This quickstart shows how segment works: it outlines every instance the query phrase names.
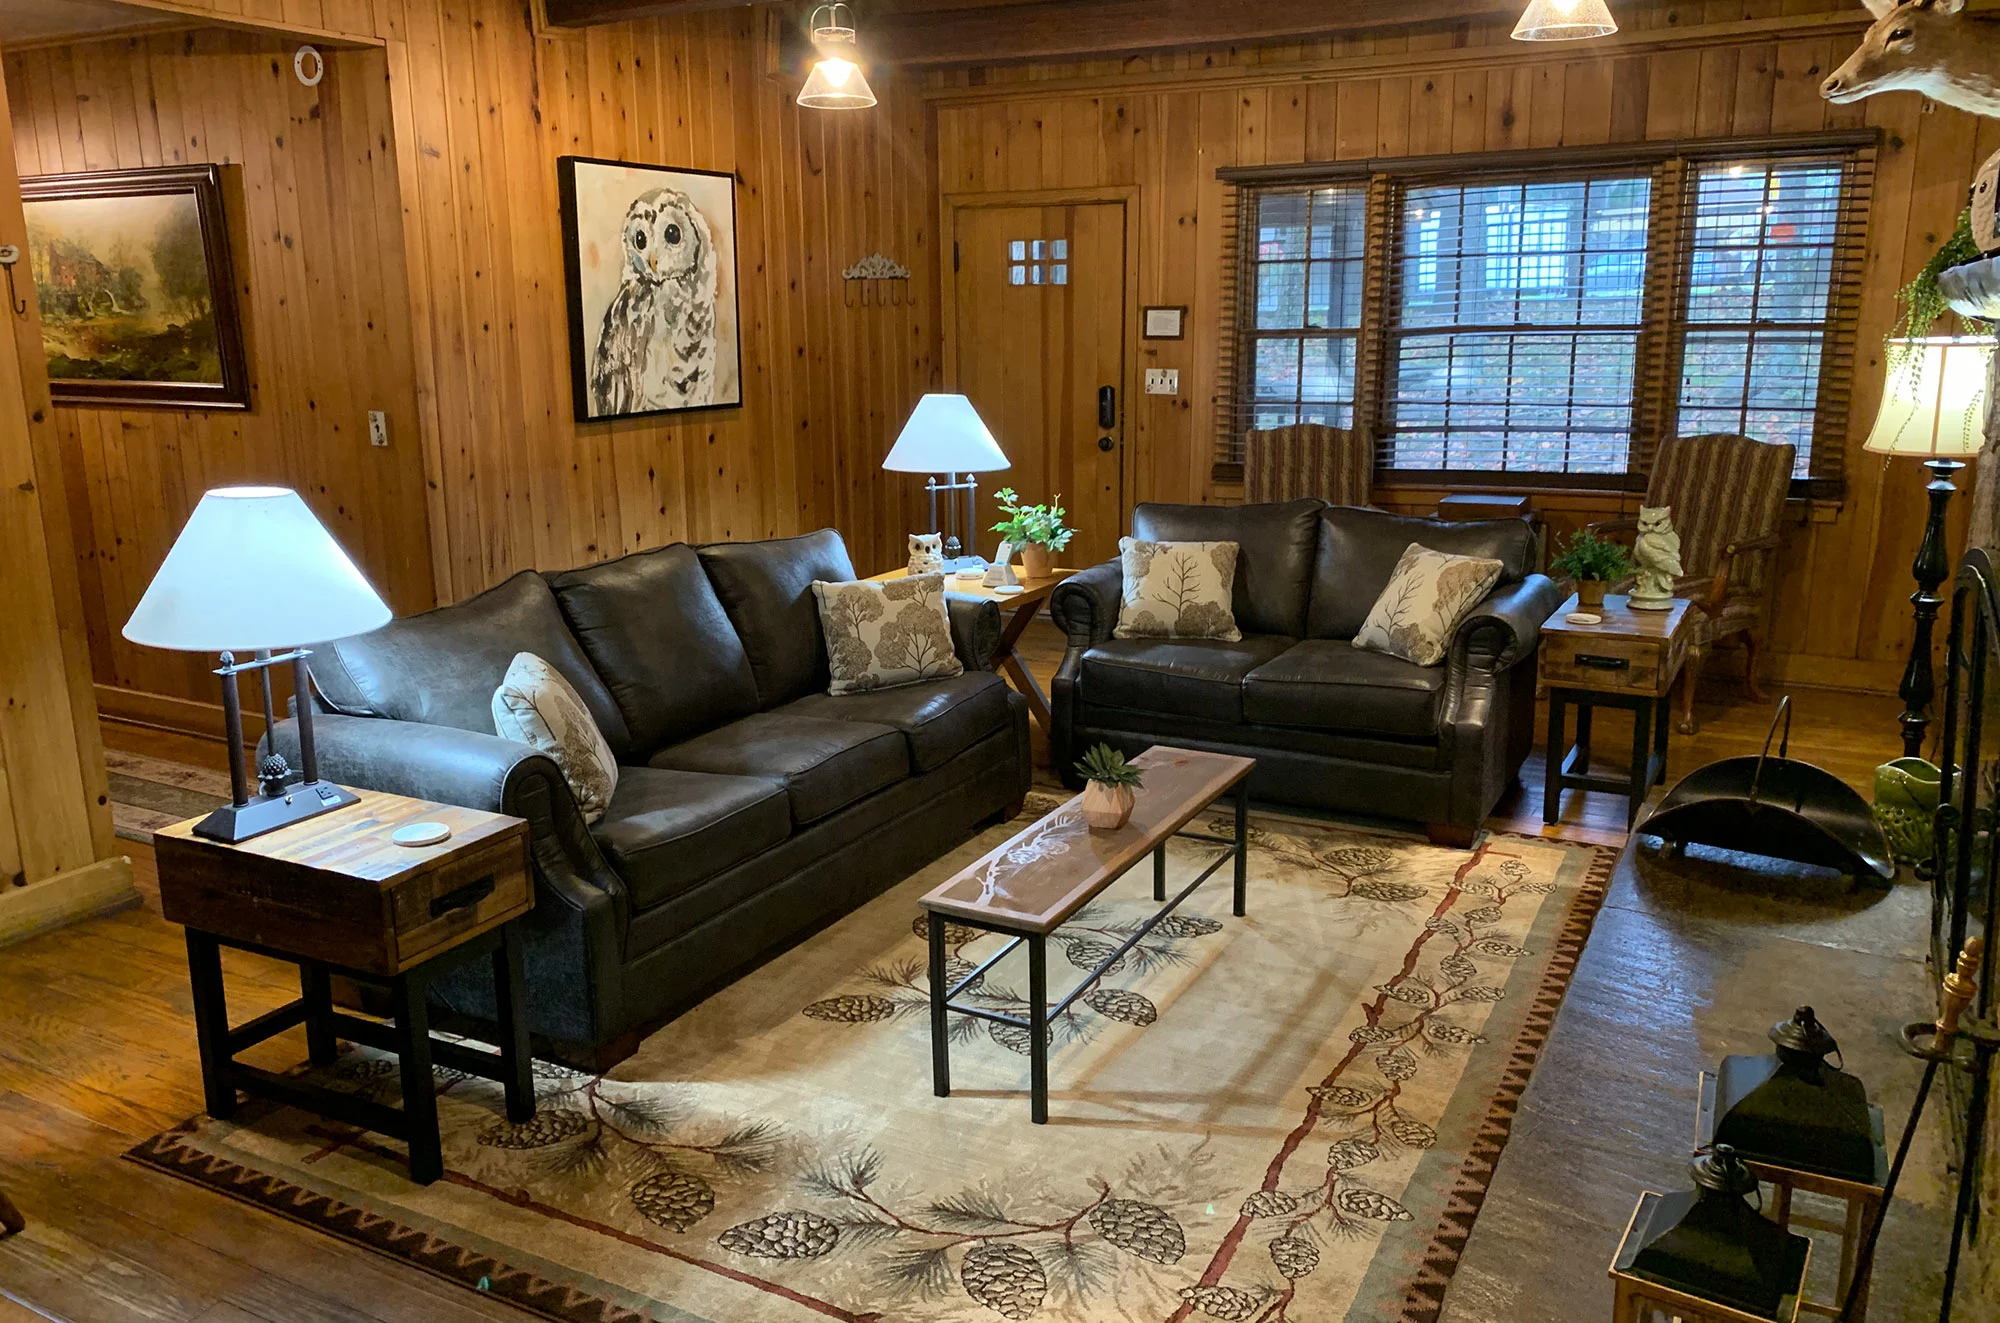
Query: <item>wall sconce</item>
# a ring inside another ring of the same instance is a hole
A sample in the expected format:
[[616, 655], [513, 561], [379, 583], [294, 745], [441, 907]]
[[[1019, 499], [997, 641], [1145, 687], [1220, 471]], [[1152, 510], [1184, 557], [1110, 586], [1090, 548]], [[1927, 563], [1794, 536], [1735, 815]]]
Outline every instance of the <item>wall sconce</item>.
[[812, 37], [818, 56], [796, 99], [798, 106], [820, 109], [859, 109], [875, 106], [877, 100], [854, 56], [858, 55], [855, 30], [848, 16], [850, 12], [844, 2], [818, 6], [811, 15]]

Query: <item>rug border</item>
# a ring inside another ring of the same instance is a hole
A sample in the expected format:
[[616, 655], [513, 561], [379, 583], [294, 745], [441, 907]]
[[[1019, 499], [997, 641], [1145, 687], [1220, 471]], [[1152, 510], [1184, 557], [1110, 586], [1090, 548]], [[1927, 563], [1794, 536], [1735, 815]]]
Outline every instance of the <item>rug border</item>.
[[1592, 851], [1592, 859], [1564, 918], [1553, 953], [1538, 982], [1528, 1014], [1509, 1051], [1501, 1079], [1456, 1176], [1430, 1242], [1422, 1255], [1398, 1316], [1398, 1323], [1437, 1323], [1447, 1291], [1490, 1187], [1520, 1104], [1608, 892], [1617, 863], [1629, 845], [1615, 847], [1594, 842], [1556, 840], [1514, 832], [1490, 832], [1488, 840], [1507, 837]]

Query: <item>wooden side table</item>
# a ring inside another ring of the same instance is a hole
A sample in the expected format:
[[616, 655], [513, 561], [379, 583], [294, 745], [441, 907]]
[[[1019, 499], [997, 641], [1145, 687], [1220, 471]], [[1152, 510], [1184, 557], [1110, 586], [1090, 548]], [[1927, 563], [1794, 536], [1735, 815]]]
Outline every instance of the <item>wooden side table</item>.
[[[428, 1185], [443, 1175], [432, 1062], [504, 1084], [509, 1120], [529, 1121], [535, 1109], [526, 1017], [521, 943], [516, 921], [533, 907], [526, 821], [518, 818], [365, 790], [354, 805], [233, 845], [196, 837], [193, 818], [155, 834], [164, 916], [185, 926], [207, 1111], [220, 1120], [234, 1114], [238, 1091], [270, 1098], [408, 1142], [411, 1180]], [[402, 1109], [237, 1062], [238, 1052], [302, 1023], [313, 1065], [332, 1063], [338, 1038], [397, 1053], [400, 1063]], [[430, 1037], [426, 996], [435, 975], [484, 954], [492, 959], [501, 1039], [498, 1055]], [[300, 967], [302, 997], [237, 1027], [229, 1024], [220, 958], [223, 945], [293, 962]], [[329, 987], [333, 973], [387, 989], [394, 1019], [384, 1024], [333, 1010]], [[396, 828], [416, 822], [443, 822], [452, 836], [438, 845], [410, 848], [390, 840]]]
[[[993, 661], [1028, 702], [1033, 716], [1046, 735], [1051, 729], [1052, 715], [1048, 697], [1017, 652], [1017, 642], [1058, 585], [1077, 571], [1056, 567], [1046, 577], [1030, 578], [1017, 567], [1016, 573], [1023, 591], [1006, 596], [973, 580], [957, 580], [947, 572], [945, 585], [947, 592], [983, 598], [998, 604], [1006, 621]], [[900, 568], [870, 577], [870, 581], [881, 582], [907, 577], [907, 570]]]
[[[1546, 824], [1558, 821], [1562, 791], [1571, 788], [1606, 790], [1628, 796], [1628, 831], [1650, 788], [1664, 778], [1671, 722], [1668, 696], [1679, 675], [1692, 634], [1688, 602], [1677, 598], [1667, 611], [1633, 611], [1624, 595], [1607, 595], [1600, 625], [1571, 625], [1564, 617], [1580, 608], [1574, 594], [1542, 625], [1538, 679], [1549, 700], [1543, 815]], [[1635, 714], [1630, 774], [1623, 779], [1589, 773], [1593, 710], [1598, 707], [1624, 707]], [[1577, 707], [1576, 743], [1565, 755], [1566, 708]]]

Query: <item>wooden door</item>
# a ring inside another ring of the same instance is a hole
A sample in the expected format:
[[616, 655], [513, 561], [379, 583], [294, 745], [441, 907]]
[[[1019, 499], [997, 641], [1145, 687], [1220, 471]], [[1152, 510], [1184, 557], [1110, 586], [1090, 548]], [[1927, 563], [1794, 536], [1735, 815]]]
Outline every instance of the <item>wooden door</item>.
[[1081, 568], [1112, 558], [1127, 526], [1125, 428], [1125, 206], [1120, 202], [1043, 206], [956, 205], [953, 210], [955, 388], [969, 397], [1011, 462], [1009, 470], [980, 476], [978, 538], [971, 550], [990, 557], [995, 550], [993, 490], [1010, 485], [1030, 504], [1060, 500], [1077, 535], [1056, 563]]

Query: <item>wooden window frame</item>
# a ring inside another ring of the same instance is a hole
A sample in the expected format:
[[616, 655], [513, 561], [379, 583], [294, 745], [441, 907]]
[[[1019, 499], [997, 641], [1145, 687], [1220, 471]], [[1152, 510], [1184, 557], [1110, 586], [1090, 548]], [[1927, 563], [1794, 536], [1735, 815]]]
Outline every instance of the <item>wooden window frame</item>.
[[1389, 308], [1403, 257], [1397, 222], [1403, 188], [1440, 179], [1504, 179], [1619, 169], [1649, 170], [1652, 178], [1640, 335], [1634, 367], [1632, 448], [1624, 474], [1386, 469], [1377, 457], [1377, 479], [1426, 486], [1629, 492], [1642, 490], [1660, 438], [1676, 434], [1687, 295], [1694, 253], [1695, 195], [1700, 165], [1716, 161], [1838, 157], [1846, 164], [1822, 339], [1809, 476], [1793, 479], [1793, 497], [1827, 500], [1841, 497], [1863, 267], [1879, 130], [1651, 142], [1575, 148], [1388, 158], [1304, 165], [1225, 167], [1216, 173], [1225, 186], [1222, 354], [1218, 367], [1212, 478], [1221, 484], [1242, 482], [1241, 439], [1252, 417], [1249, 321], [1254, 321], [1254, 264], [1239, 219], [1254, 214], [1258, 191], [1351, 185], [1365, 179], [1369, 187], [1361, 324], [1356, 353], [1354, 426], [1376, 437], [1385, 403]]

